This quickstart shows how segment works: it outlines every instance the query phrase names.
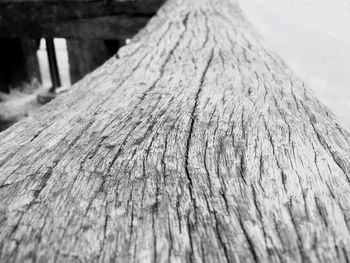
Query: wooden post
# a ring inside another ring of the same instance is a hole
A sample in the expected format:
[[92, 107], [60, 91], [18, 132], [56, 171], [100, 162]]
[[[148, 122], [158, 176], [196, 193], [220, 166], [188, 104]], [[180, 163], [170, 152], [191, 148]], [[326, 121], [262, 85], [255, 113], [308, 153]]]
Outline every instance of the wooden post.
[[139, 1], [131, 0], [96, 0], [92, 1], [78, 0], [57, 0], [53, 1], [49, 0], [8, 0], [4, 1], [0, 1], [0, 37], [29, 37], [60, 38], [85, 38], [114, 39], [131, 37], [141, 29], [156, 12], [164, 0], [143, 0]]
[[269, 51], [244, 16], [235, 0], [169, 0], [143, 30], [113, 58], [53, 101], [37, 114], [0, 133], [0, 262], [277, 262], [350, 262], [350, 134], [339, 126], [332, 113], [315, 98], [304, 83], [273, 53]]
[[4, 92], [9, 92], [10, 87], [17, 87], [30, 82], [34, 79], [41, 80], [38, 60], [36, 52], [38, 47], [38, 42], [34, 39], [5, 38], [0, 38], [0, 90]]
[[50, 74], [52, 83], [52, 87], [49, 91], [54, 92], [56, 88], [61, 86], [61, 82], [60, 77], [57, 60], [54, 42], [54, 39], [50, 38], [46, 38], [46, 48], [48, 57]]
[[27, 74], [27, 80], [30, 81], [34, 79], [35, 79], [39, 82], [41, 82], [41, 76], [38, 57], [37, 52], [39, 47], [40, 39], [21, 38], [21, 44], [23, 52], [25, 64], [25, 66]]
[[[12, 53], [16, 53], [16, 52], [12, 52], [13, 49], [15, 49], [14, 45], [10, 45], [14, 42], [12, 39], [0, 39], [0, 58], [1, 56], [0, 63], [0, 91], [8, 93], [12, 84], [11, 82], [12, 76], [11, 78], [12, 72], [11, 74], [12, 63], [13, 63], [10, 59]], [[17, 48], [17, 52], [18, 52], [18, 46]]]

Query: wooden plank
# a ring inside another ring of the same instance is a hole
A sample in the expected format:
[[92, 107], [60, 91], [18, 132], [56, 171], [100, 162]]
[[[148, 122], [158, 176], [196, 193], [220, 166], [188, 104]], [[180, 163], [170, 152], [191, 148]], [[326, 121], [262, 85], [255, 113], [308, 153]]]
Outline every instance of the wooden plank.
[[8, 23], [0, 23], [0, 37], [19, 37], [24, 36], [34, 38], [32, 37], [55, 38], [67, 38], [72, 39], [87, 38], [94, 39], [98, 38], [103, 39], [122, 39], [129, 38], [136, 34], [141, 28], [145, 26], [149, 19], [148, 17], [140, 17], [124, 16], [120, 16], [100, 17], [88, 19], [81, 19], [62, 21], [41, 21], [43, 20], [30, 21], [22, 20], [21, 23], [14, 23], [14, 21], [4, 20]]
[[[22, 10], [17, 10], [18, 14], [21, 11], [26, 11], [22, 8], [28, 8], [26, 13], [21, 14], [24, 17], [32, 16], [36, 17], [40, 17], [39, 13], [45, 17], [50, 17], [54, 16], [63, 17], [84, 17], [106, 15], [128, 14], [149, 15], [154, 14], [165, 1], [163, 0], [2, 0], [0, 3], [1, 8], [6, 8], [6, 11], [17, 12], [13, 9], [19, 8]], [[66, 14], [60, 13], [63, 11], [67, 12]]]
[[350, 134], [339, 126], [332, 113], [315, 98], [305, 84], [273, 53], [266, 48], [244, 16], [235, 0], [169, 0], [143, 31], [100, 68], [76, 84], [71, 90], [55, 99], [36, 114], [0, 134], [0, 262], [36, 261], [41, 262], [314, 262], [348, 262], [350, 253]]
[[71, 38], [91, 38], [114, 39], [124, 39], [132, 36], [137, 33], [139, 29], [145, 26], [150, 16], [153, 15], [165, 0], [123, 1], [106, 1], [98, 0], [96, 1], [11, 1], [0, 2], [0, 37], [45, 37], [50, 38], [54, 37]]

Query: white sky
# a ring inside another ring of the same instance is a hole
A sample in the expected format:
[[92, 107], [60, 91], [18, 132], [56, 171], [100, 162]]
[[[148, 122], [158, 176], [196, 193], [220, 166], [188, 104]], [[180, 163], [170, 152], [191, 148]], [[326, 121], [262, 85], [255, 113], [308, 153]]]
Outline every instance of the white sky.
[[289, 66], [306, 82], [323, 104], [330, 108], [337, 116], [341, 125], [350, 132], [350, 0], [240, 0], [241, 6], [246, 16], [262, 35], [270, 48], [282, 57]]

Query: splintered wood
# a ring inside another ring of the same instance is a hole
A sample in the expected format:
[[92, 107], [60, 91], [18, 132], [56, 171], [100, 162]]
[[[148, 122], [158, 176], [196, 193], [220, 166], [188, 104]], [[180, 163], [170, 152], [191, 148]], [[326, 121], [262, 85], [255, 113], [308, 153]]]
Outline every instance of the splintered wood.
[[0, 135], [0, 262], [348, 262], [350, 257], [350, 134], [340, 127], [332, 115], [278, 57], [265, 48], [259, 37], [245, 19], [235, 0], [169, 0], [141, 32], [114, 57], [35, 115], [17, 124]]

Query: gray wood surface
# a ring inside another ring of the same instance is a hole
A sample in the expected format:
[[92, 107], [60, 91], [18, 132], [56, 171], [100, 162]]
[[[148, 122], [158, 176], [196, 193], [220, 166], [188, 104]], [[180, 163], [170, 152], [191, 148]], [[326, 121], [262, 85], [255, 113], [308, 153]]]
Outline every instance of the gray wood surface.
[[42, 109], [36, 115], [18, 123], [0, 135], [0, 262], [349, 262], [350, 252], [350, 135], [338, 125], [332, 113], [317, 100], [303, 82], [274, 54], [268, 50], [245, 18], [234, 0], [169, 0], [143, 30], [113, 58]]

